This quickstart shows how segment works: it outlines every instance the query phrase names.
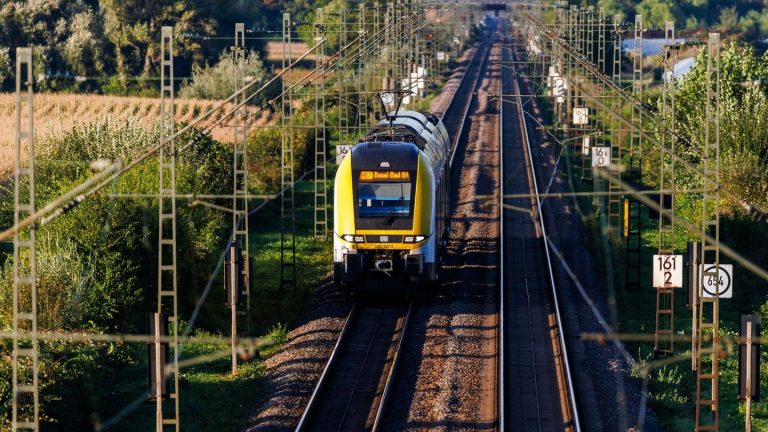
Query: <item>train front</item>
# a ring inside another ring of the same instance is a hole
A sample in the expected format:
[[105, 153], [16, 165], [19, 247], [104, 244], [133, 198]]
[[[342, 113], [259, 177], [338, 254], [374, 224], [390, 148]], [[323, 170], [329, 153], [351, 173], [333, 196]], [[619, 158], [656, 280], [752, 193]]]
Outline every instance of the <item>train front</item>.
[[336, 175], [334, 197], [334, 281], [338, 284], [355, 286], [367, 279], [380, 278], [394, 282], [412, 281], [417, 282], [435, 280], [436, 241], [434, 233], [435, 209], [435, 181], [432, 171], [423, 154], [415, 144], [406, 142], [379, 142], [375, 141], [356, 144], [340, 165]]

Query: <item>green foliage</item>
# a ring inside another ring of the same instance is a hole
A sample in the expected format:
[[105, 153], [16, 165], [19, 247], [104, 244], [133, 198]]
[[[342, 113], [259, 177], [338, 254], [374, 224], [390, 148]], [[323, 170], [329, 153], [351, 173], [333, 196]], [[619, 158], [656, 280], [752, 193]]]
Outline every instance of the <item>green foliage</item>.
[[[234, 60], [234, 50], [230, 49], [223, 52], [214, 66], [194, 67], [192, 82], [184, 84], [178, 94], [184, 98], [211, 99], [226, 99], [236, 91], [236, 66]], [[243, 76], [248, 78], [248, 82], [260, 82], [265, 79], [266, 73], [263, 63], [256, 51], [251, 50], [246, 54], [243, 69]], [[258, 103], [259, 99], [254, 98], [254, 103]]]
[[636, 8], [636, 13], [643, 16], [644, 24], [652, 27], [663, 28], [666, 21], [674, 20], [675, 16], [680, 14], [675, 3], [661, 0], [643, 0]]
[[[12, 62], [16, 47], [31, 46], [35, 48], [36, 62], [35, 75], [47, 78], [38, 82], [40, 88], [48, 90], [75, 90], [100, 91], [111, 93], [149, 93], [158, 83], [150, 78], [159, 74], [160, 50], [160, 28], [164, 25], [173, 25], [175, 34], [176, 75], [188, 76], [195, 65], [199, 66], [216, 60], [227, 42], [203, 38], [232, 34], [235, 22], [245, 22], [246, 28], [270, 26], [274, 22], [279, 22], [279, 14], [282, 8], [288, 6], [282, 2], [227, 0], [212, 2], [199, 0], [40, 0], [31, 2], [24, 0], [9, 0], [0, 3], [0, 86], [9, 89], [10, 85], [4, 66], [3, 51], [8, 50]], [[261, 41], [249, 42], [258, 49], [263, 45]], [[85, 81], [76, 82], [74, 76], [89, 77]], [[141, 80], [129, 79], [136, 77], [145, 78]]]
[[[52, 233], [45, 232], [37, 240], [36, 256], [37, 260], [38, 313], [38, 328], [45, 330], [68, 329], [77, 328], [87, 321], [85, 317], [90, 306], [86, 287], [93, 274], [93, 269], [89, 266], [88, 257], [80, 254], [72, 241], [67, 238], [54, 237]], [[6, 305], [0, 309], [0, 328], [7, 329], [12, 328], [12, 302], [13, 266], [3, 266], [0, 276], [0, 303]], [[22, 308], [28, 310], [30, 307], [25, 298], [21, 298]], [[27, 268], [22, 268], [22, 272], [27, 272]]]
[[288, 329], [287, 324], [283, 323], [277, 323], [272, 327], [268, 333], [268, 337], [276, 344], [284, 344], [287, 340]]
[[639, 2], [624, 0], [598, 0], [598, 5], [605, 8], [607, 15], [620, 14], [624, 16], [625, 21], [632, 21], [635, 14], [642, 14], [645, 24], [650, 28], [663, 28], [665, 21], [675, 20], [678, 28], [695, 31], [710, 29], [730, 34], [752, 41], [757, 41], [765, 38], [768, 34], [768, 11], [762, 3], [749, 0], [731, 0], [727, 1], [711, 0], [643, 0]]
[[[281, 178], [280, 174], [282, 141], [280, 129], [276, 128], [257, 129], [248, 136], [248, 164], [249, 172], [254, 174], [248, 178], [251, 182], [250, 187], [257, 193], [274, 193], [279, 192], [281, 185]], [[308, 153], [314, 150], [314, 129], [308, 128], [299, 128], [292, 131], [294, 154], [293, 166], [296, 179], [308, 169], [312, 160], [311, 156], [307, 157]], [[299, 122], [301, 122], [301, 116], [297, 116]]]
[[[758, 56], [751, 47], [743, 47], [733, 43], [725, 45], [721, 57], [721, 139], [722, 181], [727, 188], [762, 208], [768, 207], [768, 89], [763, 86], [756, 86], [751, 83], [768, 77], [768, 55]], [[706, 107], [702, 101], [706, 100], [706, 52], [697, 57], [695, 65], [682, 82], [678, 84], [676, 126], [680, 137], [676, 152], [695, 166], [700, 166], [705, 140]], [[679, 169], [677, 180], [680, 188], [698, 188], [703, 186], [699, 177], [686, 169]], [[727, 202], [726, 211], [736, 211], [741, 207], [739, 202]]]

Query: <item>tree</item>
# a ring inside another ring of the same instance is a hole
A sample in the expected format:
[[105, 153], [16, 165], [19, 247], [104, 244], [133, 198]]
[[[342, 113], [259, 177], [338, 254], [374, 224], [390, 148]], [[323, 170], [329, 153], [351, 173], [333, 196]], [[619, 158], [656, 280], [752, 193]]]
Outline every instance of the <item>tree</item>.
[[[768, 54], [758, 57], [753, 48], [730, 43], [725, 46], [721, 55], [721, 112], [720, 127], [721, 133], [722, 181], [726, 187], [762, 208], [768, 208], [768, 88], [760, 83], [768, 79]], [[694, 165], [700, 165], [705, 139], [704, 133], [706, 117], [704, 101], [706, 97], [706, 54], [704, 50], [696, 59], [695, 65], [678, 86], [676, 125], [679, 136], [678, 154]], [[697, 188], [703, 185], [690, 171], [680, 169], [678, 183], [681, 188]], [[726, 210], [735, 211], [740, 208], [739, 203], [730, 202]]]
[[666, 2], [662, 0], [644, 0], [636, 7], [636, 13], [643, 16], [644, 23], [646, 26], [658, 28], [663, 28], [667, 21], [675, 20], [675, 18], [679, 13], [675, 3]]
[[174, 55], [192, 60], [200, 60], [201, 47], [196, 39], [180, 37], [185, 33], [214, 35], [214, 21], [210, 18], [200, 16], [190, 0], [100, 0], [100, 5], [105, 17], [106, 34], [114, 46], [118, 74], [124, 77], [135, 76], [149, 77], [156, 69], [160, 61], [160, 30], [163, 25], [173, 25], [175, 31]]

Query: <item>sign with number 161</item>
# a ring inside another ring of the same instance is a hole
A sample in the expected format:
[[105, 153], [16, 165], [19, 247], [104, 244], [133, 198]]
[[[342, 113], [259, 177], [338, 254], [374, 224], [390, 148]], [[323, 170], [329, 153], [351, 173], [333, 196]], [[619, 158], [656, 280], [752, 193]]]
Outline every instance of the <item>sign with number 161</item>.
[[683, 286], [683, 259], [682, 255], [653, 255], [653, 288], [678, 288]]

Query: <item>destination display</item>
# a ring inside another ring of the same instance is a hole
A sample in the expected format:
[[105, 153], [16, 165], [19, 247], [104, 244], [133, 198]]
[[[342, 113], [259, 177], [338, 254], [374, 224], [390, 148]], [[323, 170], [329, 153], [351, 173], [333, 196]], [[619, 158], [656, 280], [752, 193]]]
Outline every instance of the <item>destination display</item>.
[[361, 171], [359, 177], [359, 181], [364, 182], [398, 181], [410, 181], [410, 171]]

